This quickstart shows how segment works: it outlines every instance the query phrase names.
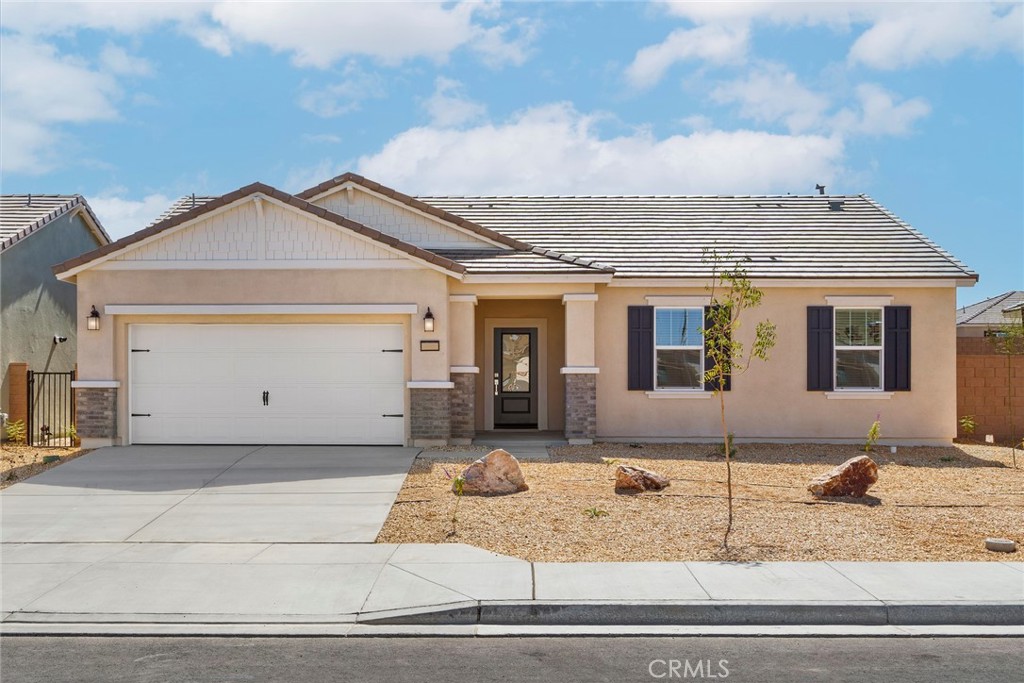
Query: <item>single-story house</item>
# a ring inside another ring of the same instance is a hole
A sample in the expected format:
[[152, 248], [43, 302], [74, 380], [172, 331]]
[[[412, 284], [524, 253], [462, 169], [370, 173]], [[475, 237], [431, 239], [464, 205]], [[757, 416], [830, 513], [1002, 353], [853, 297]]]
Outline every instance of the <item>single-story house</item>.
[[1007, 346], [1002, 336], [1007, 326], [1024, 327], [1024, 292], [1016, 289], [958, 309], [957, 316], [957, 416], [970, 416], [975, 426], [973, 435], [965, 433], [961, 424], [959, 436], [981, 438], [991, 435], [997, 442], [1018, 443], [1024, 431], [1024, 376], [1024, 355], [1013, 345]]
[[[54, 277], [52, 265], [110, 243], [110, 238], [82, 195], [11, 194], [0, 196], [0, 371], [3, 375], [0, 397], [0, 412], [8, 414], [11, 421], [27, 421], [27, 371], [44, 372], [71, 372], [74, 368], [77, 349], [78, 315], [75, 287]], [[70, 394], [63, 402], [70, 403]]]
[[768, 318], [779, 328], [771, 359], [732, 379], [727, 395], [731, 429], [739, 440], [861, 441], [879, 413], [887, 442], [948, 444], [956, 432], [955, 336], [956, 288], [977, 282], [974, 272], [867, 196], [409, 196], [357, 175], [345, 174], [294, 195], [257, 182], [219, 197], [186, 197], [152, 226], [55, 267], [59, 279], [77, 283], [80, 309], [102, 314], [92, 332], [80, 315], [78, 431], [87, 444], [235, 443], [441, 444], [467, 442], [482, 432], [504, 429], [560, 430], [572, 441], [712, 440], [721, 433], [713, 388], [704, 384], [703, 318], [710, 301], [704, 247], [732, 254], [766, 295], [739, 335], [749, 343], [757, 319]]

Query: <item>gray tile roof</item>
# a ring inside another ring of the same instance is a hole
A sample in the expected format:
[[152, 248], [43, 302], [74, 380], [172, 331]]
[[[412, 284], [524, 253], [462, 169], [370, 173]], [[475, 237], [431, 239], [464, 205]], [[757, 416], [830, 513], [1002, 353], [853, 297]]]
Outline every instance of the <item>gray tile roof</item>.
[[[865, 195], [839, 196], [440, 196], [418, 197], [422, 201], [529, 244], [614, 267], [616, 277], [699, 277], [708, 273], [701, 251], [707, 246], [742, 259], [749, 276], [784, 278], [973, 278], [978, 276], [962, 263]], [[842, 202], [840, 211], [829, 209], [834, 202]]]
[[218, 198], [217, 196], [204, 196], [190, 195], [181, 197], [158, 217], [145, 227], [149, 227], [168, 219], [187, 212], [196, 207], [214, 200]]
[[101, 234], [101, 240], [111, 241], [83, 197], [78, 195], [14, 194], [12, 195], [0, 195], [0, 251], [5, 250], [55, 219], [81, 206], [87, 211], [96, 228]]
[[1004, 310], [1017, 309], [1024, 304], [1024, 291], [1017, 290], [1004, 293], [977, 303], [962, 308], [957, 311], [957, 326], [966, 324], [973, 325], [998, 326], [1011, 321], [1003, 315]]
[[540, 250], [528, 251], [516, 251], [453, 249], [444, 250], [432, 249], [433, 252], [464, 265], [468, 274], [546, 274], [559, 275], [612, 273], [611, 269], [592, 262], [544, 252]]

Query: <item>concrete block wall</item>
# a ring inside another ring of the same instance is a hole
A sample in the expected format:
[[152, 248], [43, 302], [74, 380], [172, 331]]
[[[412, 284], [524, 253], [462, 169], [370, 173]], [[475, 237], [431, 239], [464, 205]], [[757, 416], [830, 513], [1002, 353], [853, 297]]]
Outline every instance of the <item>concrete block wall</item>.
[[[1007, 355], [995, 353], [989, 338], [957, 338], [957, 416], [973, 415], [976, 423], [974, 438], [980, 440], [987, 434], [991, 434], [1000, 442], [1010, 442], [1015, 436], [1018, 440], [1024, 436], [1024, 355]], [[958, 424], [958, 437], [966, 436]]]

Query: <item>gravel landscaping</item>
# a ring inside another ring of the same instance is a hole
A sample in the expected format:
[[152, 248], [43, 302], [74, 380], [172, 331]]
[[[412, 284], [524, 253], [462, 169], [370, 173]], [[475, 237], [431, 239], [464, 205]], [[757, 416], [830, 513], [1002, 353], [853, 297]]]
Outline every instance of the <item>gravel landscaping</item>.
[[[91, 451], [74, 447], [66, 448], [62, 447], [46, 448], [6, 443], [0, 445], [0, 489], [4, 489], [13, 484], [33, 476], [69, 460], [80, 456]], [[51, 462], [42, 462], [49, 456], [56, 456], [58, 460]]]
[[[967, 444], [944, 448], [900, 447], [895, 455], [880, 446], [871, 456], [879, 466], [879, 480], [864, 499], [817, 500], [805, 489], [810, 479], [863, 452], [855, 446], [816, 445], [741, 444], [733, 465], [735, 522], [728, 552], [719, 548], [726, 517], [724, 461], [712, 444], [597, 444], [551, 448], [551, 462], [523, 461], [521, 465], [531, 490], [502, 497], [463, 497], [458, 504], [456, 535], [449, 535], [455, 499], [447, 473], [458, 475], [471, 460], [445, 459], [439, 452], [416, 460], [377, 541], [384, 543], [465, 543], [528, 560], [566, 562], [725, 560], [754, 561], [1005, 561], [1019, 557], [985, 550], [985, 537], [996, 536], [1024, 541], [1024, 469], [1012, 469], [1010, 448]], [[620, 463], [648, 468], [672, 479], [665, 491], [630, 495], [613, 492], [615, 467]], [[1017, 451], [1018, 467], [1024, 468], [1024, 453]]]

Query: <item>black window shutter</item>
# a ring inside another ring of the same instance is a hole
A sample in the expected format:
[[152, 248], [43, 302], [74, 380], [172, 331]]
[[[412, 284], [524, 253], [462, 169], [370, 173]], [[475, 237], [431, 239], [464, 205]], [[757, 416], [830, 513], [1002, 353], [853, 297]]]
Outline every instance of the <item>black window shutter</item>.
[[834, 345], [833, 322], [833, 306], [807, 306], [807, 391], [833, 391], [833, 351]]
[[[705, 373], [711, 370], [714, 366], [714, 362], [710, 359], [708, 351], [708, 342], [705, 338], [704, 365], [704, 369]], [[712, 310], [711, 305], [704, 308], [704, 328], [707, 329], [712, 323], [710, 314]], [[704, 391], [715, 391], [718, 387], [718, 383], [716, 379], [716, 381], [704, 382]], [[731, 391], [731, 373], [726, 373], [724, 391]]]
[[654, 308], [650, 306], [628, 306], [628, 390], [653, 390], [654, 376]]
[[911, 350], [910, 345], [911, 339], [910, 335], [911, 313], [909, 306], [886, 306], [884, 312], [884, 391], [910, 391]]

